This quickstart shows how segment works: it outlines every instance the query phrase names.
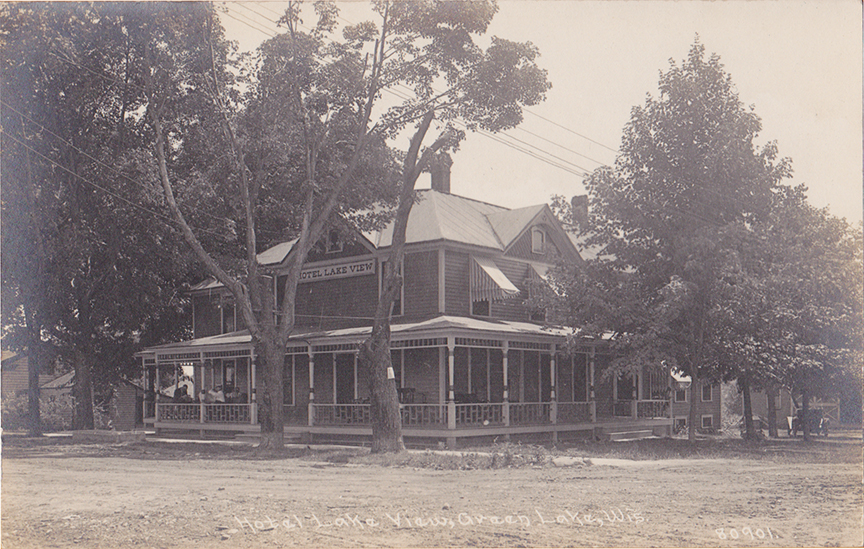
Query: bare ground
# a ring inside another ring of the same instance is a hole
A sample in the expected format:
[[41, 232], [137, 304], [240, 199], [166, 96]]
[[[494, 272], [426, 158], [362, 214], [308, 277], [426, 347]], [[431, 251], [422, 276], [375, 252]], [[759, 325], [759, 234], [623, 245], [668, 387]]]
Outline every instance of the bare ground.
[[387, 458], [368, 455], [367, 451], [326, 448], [295, 450], [280, 458], [263, 458], [241, 445], [152, 442], [114, 445], [83, 445], [64, 440], [4, 439], [2, 466], [2, 548], [31, 547], [381, 547], [762, 546], [862, 546], [862, 477], [861, 432], [846, 433], [808, 444], [795, 439], [756, 444], [730, 440], [706, 440], [694, 447], [679, 439], [610, 444], [590, 443], [551, 453], [535, 447], [495, 447], [497, 462], [484, 454], [415, 453]]

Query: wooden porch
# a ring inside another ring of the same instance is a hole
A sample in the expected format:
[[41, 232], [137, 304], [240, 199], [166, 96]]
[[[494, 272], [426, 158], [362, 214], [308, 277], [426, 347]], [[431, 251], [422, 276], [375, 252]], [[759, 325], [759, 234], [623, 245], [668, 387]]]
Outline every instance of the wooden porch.
[[[444, 443], [452, 449], [468, 439], [498, 441], [521, 439], [555, 443], [561, 440], [586, 437], [607, 438], [635, 438], [635, 432], [641, 436], [664, 436], [671, 433], [672, 419], [668, 416], [669, 401], [647, 400], [643, 401], [620, 401], [610, 406], [601, 406], [601, 410], [611, 410], [613, 414], [597, 417], [597, 402], [472, 403], [468, 404], [400, 404], [404, 437], [408, 445], [430, 445]], [[260, 433], [256, 403], [246, 404], [165, 403], [157, 402], [153, 408], [153, 415], [144, 420], [160, 434], [169, 431], [184, 431], [202, 435], [219, 433], [223, 435]], [[370, 404], [311, 404], [307, 405], [307, 414], [298, 414], [295, 407], [286, 406], [285, 436], [310, 442], [319, 440], [361, 443], [372, 438]]]

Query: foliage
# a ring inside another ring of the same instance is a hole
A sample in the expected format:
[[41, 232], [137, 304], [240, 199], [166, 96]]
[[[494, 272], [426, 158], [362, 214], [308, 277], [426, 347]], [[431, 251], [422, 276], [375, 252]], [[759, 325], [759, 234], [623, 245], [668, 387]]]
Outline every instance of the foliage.
[[856, 227], [808, 204], [802, 186], [777, 193], [774, 207], [764, 220], [749, 226], [739, 226], [729, 231], [730, 249], [717, 288], [718, 298], [711, 313], [722, 328], [718, 349], [724, 358], [724, 376], [735, 379], [744, 373], [760, 388], [784, 386], [797, 395], [806, 390], [810, 396], [824, 397], [837, 396], [845, 389], [862, 386], [861, 360], [864, 349], [864, 300], [861, 283], [864, 274], [861, 227]]
[[[723, 236], [733, 227], [756, 223], [768, 213], [781, 180], [790, 173], [789, 160], [778, 160], [775, 143], [759, 148], [753, 143], [762, 125], [757, 115], [741, 103], [731, 79], [715, 54], [706, 60], [704, 46], [697, 41], [682, 64], [671, 62], [669, 70], [660, 74], [658, 98], [648, 96], [643, 107], [633, 107], [615, 166], [598, 168], [587, 180], [591, 209], [588, 226], [582, 229], [587, 245], [598, 248], [600, 255], [583, 270], [559, 268], [555, 275], [557, 296], [551, 296], [553, 317], [592, 335], [610, 331], [616, 336], [612, 347], [618, 357], [612, 362], [617, 370], [654, 366], [667, 371], [674, 367], [691, 377], [696, 388], [703, 377], [718, 378], [719, 357], [714, 344], [721, 336], [711, 312], [719, 273], [728, 252]], [[695, 407], [691, 407], [690, 438], [695, 439]]]
[[[522, 105], [533, 105], [543, 100], [549, 87], [545, 72], [534, 64], [538, 53], [531, 43], [520, 44], [494, 37], [485, 53], [474, 41], [473, 35], [483, 34], [498, 8], [493, 2], [442, 4], [434, 2], [381, 2], [376, 9], [383, 19], [382, 31], [376, 44], [389, 41], [391, 53], [381, 58], [384, 77], [414, 91], [402, 105], [391, 109], [382, 117], [381, 124], [389, 134], [406, 126], [402, 121], [407, 113], [419, 120], [401, 165], [401, 188], [394, 220], [390, 252], [371, 334], [361, 348], [360, 360], [369, 372], [373, 422], [372, 452], [397, 451], [402, 450], [401, 423], [395, 384], [385, 374], [391, 366], [389, 339], [392, 307], [402, 283], [400, 274], [408, 219], [415, 200], [414, 187], [419, 174], [426, 170], [435, 155], [442, 161], [449, 161], [444, 151], [456, 147], [465, 134], [454, 125], [462, 125], [468, 130], [484, 129], [493, 132], [513, 127], [522, 120]], [[444, 130], [425, 150], [422, 146], [434, 118], [447, 122]], [[437, 82], [444, 83], [446, 90], [440, 93], [432, 87]], [[373, 29], [375, 25], [367, 24], [363, 28]]]
[[[521, 120], [520, 104], [539, 101], [548, 87], [544, 73], [532, 63], [537, 54], [535, 47], [497, 39], [484, 51], [474, 43], [472, 35], [484, 32], [497, 8], [494, 3], [380, 2], [372, 4], [381, 24], [366, 22], [344, 28], [341, 41], [334, 37], [337, 9], [334, 3], [314, 2], [317, 22], [310, 30], [302, 31], [302, 3], [291, 2], [280, 22], [287, 31], [265, 42], [239, 72], [245, 90], [242, 94], [225, 69], [228, 62], [221, 33], [210, 23], [187, 34], [197, 51], [211, 51], [210, 64], [203, 72], [193, 59], [154, 49], [144, 72], [148, 96], [147, 117], [155, 136], [155, 150], [164, 198], [185, 239], [207, 271], [230, 291], [256, 348], [256, 364], [261, 372], [259, 400], [264, 447], [281, 447], [283, 414], [281, 409], [283, 353], [289, 335], [295, 326], [294, 307], [301, 268], [308, 254], [330, 226], [353, 231], [378, 226], [389, 218], [378, 213], [392, 204], [399, 186], [397, 166], [412, 155], [392, 151], [387, 144], [404, 130], [418, 126], [431, 115], [442, 123], [453, 147], [466, 132], [453, 126], [460, 117], [466, 129], [499, 130]], [[184, 215], [181, 206], [186, 199], [214, 205], [226, 217], [235, 239], [223, 246], [205, 238], [200, 221]], [[201, 98], [196, 111], [185, 116], [199, 122], [207, 139], [190, 140], [173, 128], [171, 102], [177, 93]], [[259, 264], [256, 257], [264, 244], [290, 238], [295, 240], [286, 264], [276, 268]], [[385, 105], [380, 98], [387, 91], [402, 101]], [[272, 298], [271, 280], [278, 275], [278, 302]], [[433, 88], [442, 83], [447, 89], [441, 93]], [[423, 166], [408, 163], [412, 173]]]
[[[140, 174], [128, 168], [138, 164], [137, 154], [148, 130], [139, 115], [145, 98], [141, 85], [142, 33], [202, 17], [208, 11], [199, 6], [109, 4], [23, 4], [2, 5], [2, 26], [3, 216], [2, 246], [4, 344], [36, 353], [37, 347], [47, 343], [76, 370], [76, 419], [81, 427], [92, 427], [92, 392], [107, 394], [113, 381], [137, 368], [131, 356], [142, 338], [151, 342], [178, 337], [187, 324], [178, 321], [186, 304], [176, 291], [190, 273], [190, 266], [173, 242], [172, 228], [158, 210], [157, 198]], [[183, 48], [165, 32], [166, 45]]]
[[[42, 398], [40, 404], [40, 419], [43, 432], [53, 432], [64, 431], [72, 429], [72, 419], [74, 411], [74, 403], [71, 394], [66, 394], [55, 397]], [[29, 421], [28, 414], [28, 399], [26, 394], [4, 397], [0, 403], [2, 407], [2, 427], [3, 431], [27, 430]], [[110, 421], [108, 413], [98, 407], [95, 411], [95, 428], [104, 429], [110, 428]]]

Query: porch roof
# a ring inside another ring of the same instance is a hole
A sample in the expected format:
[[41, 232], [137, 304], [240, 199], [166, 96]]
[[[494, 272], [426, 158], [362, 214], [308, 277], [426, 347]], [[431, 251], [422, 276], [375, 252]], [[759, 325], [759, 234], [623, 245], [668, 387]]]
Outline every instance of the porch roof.
[[[570, 329], [559, 327], [546, 327], [526, 322], [441, 315], [421, 321], [391, 325], [391, 341], [400, 341], [419, 338], [441, 338], [450, 335], [491, 339], [509, 339], [523, 341], [536, 341], [551, 342], [560, 341], [573, 333]], [[230, 333], [150, 347], [139, 353], [139, 356], [160, 353], [192, 352], [205, 350], [235, 348], [248, 348], [252, 343], [249, 331], [244, 330]], [[298, 330], [293, 333], [289, 341], [289, 346], [302, 342], [314, 345], [353, 343], [364, 340], [371, 333], [371, 326], [358, 327], [328, 330]]]

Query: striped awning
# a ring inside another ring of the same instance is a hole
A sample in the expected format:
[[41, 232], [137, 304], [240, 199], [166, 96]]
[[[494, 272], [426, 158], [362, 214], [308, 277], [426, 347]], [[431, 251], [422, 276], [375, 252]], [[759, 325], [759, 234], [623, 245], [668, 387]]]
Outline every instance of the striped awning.
[[470, 267], [470, 295], [472, 301], [482, 301], [487, 300], [491, 302], [500, 301], [519, 295], [519, 289], [513, 284], [493, 261], [487, 258], [474, 257]]

